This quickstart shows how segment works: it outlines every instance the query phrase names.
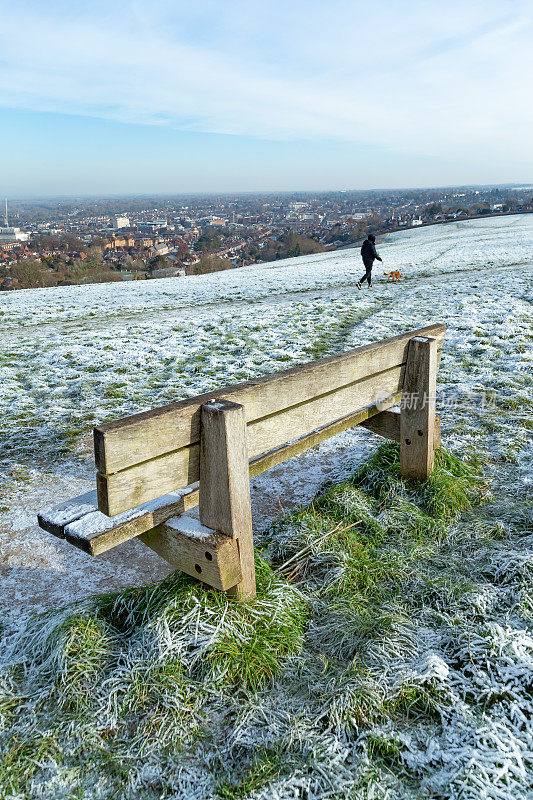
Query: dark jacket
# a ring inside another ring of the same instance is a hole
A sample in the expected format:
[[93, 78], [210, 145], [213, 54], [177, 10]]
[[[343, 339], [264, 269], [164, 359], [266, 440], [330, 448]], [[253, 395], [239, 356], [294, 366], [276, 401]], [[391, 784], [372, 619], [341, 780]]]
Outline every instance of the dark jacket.
[[372, 266], [374, 260], [376, 259], [382, 261], [381, 257], [378, 254], [374, 242], [368, 239], [363, 242], [361, 249], [361, 255], [365, 266]]

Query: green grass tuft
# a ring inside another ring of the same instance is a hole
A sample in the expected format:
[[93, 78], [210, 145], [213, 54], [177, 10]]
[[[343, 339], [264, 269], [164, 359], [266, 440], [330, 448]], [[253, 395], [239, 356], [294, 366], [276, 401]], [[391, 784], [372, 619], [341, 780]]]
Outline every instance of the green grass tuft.
[[[442, 448], [437, 452], [435, 472], [427, 483], [416, 483], [402, 479], [400, 471], [399, 446], [387, 442], [349, 478], [339, 485], [326, 486], [309, 506], [297, 509], [276, 522], [264, 536], [270, 558], [284, 576], [314, 593], [332, 624], [319, 626], [328, 633], [340, 658], [363, 654], [370, 640], [388, 642], [395, 627], [402, 628], [417, 604], [423, 602], [440, 612], [465, 598], [473, 588], [468, 576], [462, 574], [449, 545], [444, 561], [440, 553], [449, 536], [456, 536], [454, 527], [461, 516], [483, 501], [488, 486], [475, 465], [466, 463]], [[365, 699], [369, 699], [369, 714], [376, 698], [364, 690], [361, 695], [363, 715]], [[468, 524], [462, 521], [463, 536], [472, 537]], [[392, 706], [378, 712], [389, 716], [394, 713]], [[328, 647], [323, 634], [317, 647]], [[401, 647], [409, 647], [407, 634]], [[398, 612], [391, 614], [386, 610], [394, 606]]]
[[[285, 658], [299, 651], [302, 645], [307, 615], [305, 602], [300, 594], [276, 575], [260, 555], [256, 554], [257, 599], [250, 603], [240, 603], [215, 590], [208, 589], [193, 578], [177, 573], [154, 587], [145, 587], [107, 596], [98, 603], [99, 612], [111, 626], [124, 635], [131, 635], [140, 628], [156, 628], [163, 624], [170, 633], [182, 636], [188, 631], [190, 637], [183, 651], [182, 665], [184, 678], [209, 685], [234, 684], [245, 690], [256, 690], [270, 680], [276, 674]], [[201, 618], [210, 619], [217, 632], [208, 646], [201, 648], [202, 658], [195, 657], [199, 648], [194, 639], [194, 627]]]
[[[286, 661], [302, 649], [307, 622], [307, 605], [301, 593], [279, 577], [258, 554], [256, 558], [257, 598], [247, 604], [210, 589], [194, 579], [177, 573], [156, 585], [105, 595], [72, 607], [33, 618], [12, 655], [12, 668], [1, 676], [0, 707], [4, 728], [0, 725], [0, 785], [16, 792], [52, 761], [68, 759], [63, 769], [70, 770], [83, 757], [87, 777], [91, 770], [103, 775], [116, 792], [125, 791], [135, 758], [155, 752], [174, 758], [186, 743], [210, 734], [203, 706], [217, 697], [225, 708], [238, 698], [246, 698], [271, 683]], [[255, 766], [245, 782], [250, 787], [270, 773], [266, 762]], [[25, 736], [17, 735], [22, 724]]]
[[61, 757], [61, 752], [55, 737], [50, 733], [45, 733], [35, 728], [29, 735], [13, 736], [1, 754], [0, 763], [0, 789], [5, 792], [4, 797], [17, 795], [21, 796], [26, 789], [29, 781], [43, 765], [51, 760], [59, 761]]
[[56, 643], [51, 642], [51, 646], [55, 648], [55, 656], [57, 665], [56, 684], [59, 690], [57, 694], [60, 704], [75, 712], [80, 710], [89, 703], [93, 693], [95, 684], [101, 677], [106, 666], [110, 660], [112, 651], [111, 631], [104, 621], [93, 615], [76, 614], [70, 617], [56, 629], [53, 639], [58, 638]]
[[255, 756], [252, 762], [244, 768], [238, 778], [225, 779], [219, 783], [216, 790], [219, 800], [242, 800], [269, 783], [280, 774], [282, 767], [282, 753], [272, 748], [262, 748]]
[[389, 767], [396, 767], [400, 765], [402, 761], [401, 756], [404, 746], [394, 736], [377, 733], [371, 733], [367, 739], [367, 746], [368, 752], [371, 758], [382, 762]]
[[443, 447], [439, 447], [435, 453], [435, 465], [433, 473], [427, 482], [416, 482], [403, 479], [400, 470], [400, 452], [399, 443], [387, 442], [379, 447], [373, 457], [359, 468], [351, 478], [351, 483], [373, 496], [381, 505], [390, 504], [395, 497], [405, 496], [436, 520], [452, 520], [465, 511], [481, 504], [487, 495], [488, 486], [480, 471], [480, 461], [469, 463], [462, 460]]

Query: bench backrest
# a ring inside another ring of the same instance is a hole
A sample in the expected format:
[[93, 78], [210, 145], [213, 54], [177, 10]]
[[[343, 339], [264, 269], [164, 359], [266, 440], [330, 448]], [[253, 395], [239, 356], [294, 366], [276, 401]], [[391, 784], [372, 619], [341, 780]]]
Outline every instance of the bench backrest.
[[409, 342], [414, 336], [435, 338], [440, 352], [445, 333], [445, 324], [434, 324], [358, 348], [339, 355], [311, 362], [243, 384], [231, 386], [96, 427], [94, 433], [98, 502], [100, 512], [113, 516], [199, 480], [201, 406], [213, 399], [222, 398], [243, 406], [247, 428], [248, 455], [251, 459], [342, 418], [379, 400], [402, 392]]

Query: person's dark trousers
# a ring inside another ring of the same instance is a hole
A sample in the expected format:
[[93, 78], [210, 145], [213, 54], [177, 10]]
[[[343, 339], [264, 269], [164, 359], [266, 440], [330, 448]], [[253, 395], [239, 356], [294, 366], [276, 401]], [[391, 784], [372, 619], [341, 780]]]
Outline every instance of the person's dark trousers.
[[364, 264], [366, 272], [360, 280], [359, 283], [363, 284], [366, 279], [370, 287], [371, 285], [372, 264]]

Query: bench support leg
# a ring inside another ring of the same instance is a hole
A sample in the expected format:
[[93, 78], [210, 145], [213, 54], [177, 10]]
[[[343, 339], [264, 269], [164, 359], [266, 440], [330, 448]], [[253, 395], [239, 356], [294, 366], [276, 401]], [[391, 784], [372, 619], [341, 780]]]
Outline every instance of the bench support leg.
[[400, 462], [402, 475], [407, 478], [424, 481], [428, 479], [433, 471], [434, 461], [435, 411], [437, 362], [437, 341], [431, 338], [421, 337], [413, 337], [410, 341], [403, 385], [402, 404], [400, 419]]
[[216, 400], [202, 405], [201, 416], [199, 513], [202, 524], [237, 540], [242, 574], [242, 581], [226, 593], [242, 600], [251, 599], [256, 596], [255, 570], [250, 491], [249, 466], [246, 441], [246, 425], [243, 406], [224, 400]]

